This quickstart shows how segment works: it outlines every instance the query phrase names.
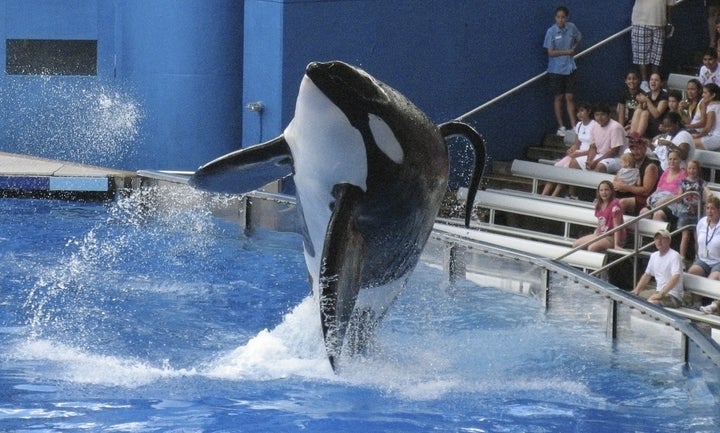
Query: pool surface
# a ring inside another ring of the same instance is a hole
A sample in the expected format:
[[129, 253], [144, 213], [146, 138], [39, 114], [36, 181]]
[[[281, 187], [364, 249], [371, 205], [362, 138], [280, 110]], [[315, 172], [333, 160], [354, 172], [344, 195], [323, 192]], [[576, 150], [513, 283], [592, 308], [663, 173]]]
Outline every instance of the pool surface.
[[[167, 190], [150, 188], [111, 203], [83, 203], [24, 199], [0, 199], [0, 391], [0, 431], [45, 432], [258, 432], [281, 431], [328, 432], [720, 432], [720, 404], [703, 380], [673, 357], [656, 357], [652, 346], [667, 344], [661, 336], [617, 346], [592, 322], [593, 310], [583, 311], [589, 320], [577, 320], [577, 311], [584, 308], [580, 299], [570, 306], [575, 314], [567, 314], [560, 308], [545, 312], [535, 300], [463, 281], [453, 286], [446, 285], [441, 270], [421, 262], [408, 288], [382, 323], [375, 348], [367, 358], [343, 360], [340, 374], [335, 376], [325, 358], [317, 310], [309, 294], [299, 235], [258, 230], [248, 237], [235, 224], [213, 217], [206, 204], [212, 197], [182, 188]], [[176, 210], [156, 205], [158, 194], [179, 204]]]

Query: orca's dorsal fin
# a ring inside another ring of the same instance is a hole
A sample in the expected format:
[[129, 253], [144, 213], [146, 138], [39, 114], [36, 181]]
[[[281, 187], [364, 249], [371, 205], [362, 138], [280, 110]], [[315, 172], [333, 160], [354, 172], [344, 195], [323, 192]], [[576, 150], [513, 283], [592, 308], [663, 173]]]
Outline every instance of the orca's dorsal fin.
[[469, 228], [475, 198], [484, 172], [487, 152], [486, 151], [486, 143], [483, 137], [472, 127], [464, 122], [456, 121], [452, 121], [439, 125], [440, 134], [447, 140], [451, 136], [464, 136], [469, 140], [474, 150], [474, 167], [468, 190], [465, 212], [465, 226]]
[[281, 135], [273, 140], [229, 153], [210, 162], [200, 167], [189, 180], [189, 184], [200, 189], [213, 192], [233, 194], [242, 194], [259, 188], [273, 181], [283, 178], [293, 173], [292, 156], [285, 138]]

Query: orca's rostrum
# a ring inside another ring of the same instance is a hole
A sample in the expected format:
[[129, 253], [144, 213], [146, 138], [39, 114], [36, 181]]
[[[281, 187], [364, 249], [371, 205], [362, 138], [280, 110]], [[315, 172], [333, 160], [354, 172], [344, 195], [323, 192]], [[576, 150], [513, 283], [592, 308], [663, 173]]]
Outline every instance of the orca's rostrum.
[[404, 287], [430, 234], [448, 185], [449, 162], [446, 138], [455, 135], [465, 135], [475, 149], [475, 163], [466, 206], [466, 226], [469, 221], [475, 194], [484, 168], [485, 148], [483, 140], [473, 128], [462, 122], [449, 122], [437, 126], [420, 110], [400, 93], [360, 69], [339, 61], [309, 64], [299, 90], [294, 117], [282, 135], [268, 142], [230, 153], [200, 167], [189, 182], [197, 188], [224, 193], [245, 193], [288, 175], [294, 174], [299, 214], [302, 220], [306, 264], [312, 280], [313, 292], [319, 303], [322, 327], [328, 357], [335, 370], [341, 352], [355, 354], [365, 350], [381, 318]]

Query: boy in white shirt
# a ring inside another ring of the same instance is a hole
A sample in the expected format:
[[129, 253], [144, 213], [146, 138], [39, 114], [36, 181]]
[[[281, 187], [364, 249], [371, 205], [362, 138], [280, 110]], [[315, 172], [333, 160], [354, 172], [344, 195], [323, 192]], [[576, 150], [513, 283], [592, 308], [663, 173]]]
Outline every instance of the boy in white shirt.
[[718, 55], [717, 50], [713, 47], [709, 47], [705, 52], [703, 56], [703, 65], [700, 69], [698, 78], [702, 85], [713, 83], [720, 85], [720, 70], [717, 57]]

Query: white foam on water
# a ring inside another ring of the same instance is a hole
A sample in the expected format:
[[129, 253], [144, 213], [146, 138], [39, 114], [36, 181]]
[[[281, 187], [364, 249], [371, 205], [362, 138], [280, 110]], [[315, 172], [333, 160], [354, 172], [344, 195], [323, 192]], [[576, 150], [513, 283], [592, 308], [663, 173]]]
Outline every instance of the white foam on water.
[[46, 339], [37, 339], [19, 342], [8, 355], [16, 361], [36, 362], [41, 361], [55, 366], [40, 372], [46, 379], [66, 381], [75, 383], [130, 387], [142, 386], [159, 380], [193, 376], [201, 376], [214, 379], [235, 380], [270, 380], [295, 376], [299, 377], [336, 380], [325, 353], [320, 327], [317, 303], [310, 295], [287, 314], [279, 325], [271, 330], [262, 330], [245, 344], [202, 365], [188, 368], [174, 368], [166, 362], [162, 365], [154, 365], [142, 359], [98, 354]]
[[203, 369], [203, 373], [211, 377], [234, 380], [245, 379], [265, 380], [295, 376], [317, 378], [335, 378], [326, 356], [320, 325], [318, 303], [314, 297], [309, 296], [284, 317], [283, 322], [273, 329], [261, 331], [244, 345], [220, 357]]
[[[382, 333], [375, 349], [367, 357], [340, 358], [338, 374], [334, 373], [327, 359], [321, 331], [318, 302], [313, 296], [308, 296], [290, 311], [276, 327], [262, 330], [242, 345], [206, 361], [184, 368], [174, 368], [167, 362], [157, 365], [143, 359], [97, 354], [90, 349], [82, 349], [45, 339], [38, 339], [20, 342], [11, 351], [11, 357], [21, 361], [43, 361], [54, 367], [40, 373], [48, 379], [68, 381], [74, 383], [138, 387], [160, 380], [187, 377], [200, 377], [236, 381], [250, 380], [261, 381], [292, 377], [341, 383], [345, 385], [378, 389], [403, 399], [421, 401], [441, 399], [450, 394], [465, 393], [511, 394], [519, 391], [566, 396], [574, 400], [593, 401], [594, 397], [584, 382], [561, 377], [540, 378], [515, 374], [508, 377], [506, 369], [512, 369], [513, 362], [493, 364], [492, 359], [476, 354], [474, 363], [469, 363], [466, 358], [472, 355], [462, 349], [462, 342], [468, 337], [461, 333], [449, 331], [410, 336], [402, 333]], [[516, 360], [526, 350], [499, 344], [493, 349], [489, 343], [486, 349], [504, 358]], [[522, 330], [515, 330], [499, 340], [524, 338]], [[495, 337], [503, 332], [494, 331]], [[593, 406], [604, 403], [594, 401]]]
[[17, 361], [46, 362], [50, 364], [39, 373], [47, 376], [46, 379], [59, 380], [75, 383], [114, 386], [137, 387], [165, 378], [197, 375], [193, 369], [174, 369], [168, 365], [154, 366], [142, 360], [95, 354], [49, 340], [31, 340], [20, 343], [11, 349], [9, 356]]
[[0, 420], [17, 419], [23, 419], [28, 420], [69, 418], [79, 416], [80, 413], [72, 411], [36, 409], [13, 408], [0, 408]]

